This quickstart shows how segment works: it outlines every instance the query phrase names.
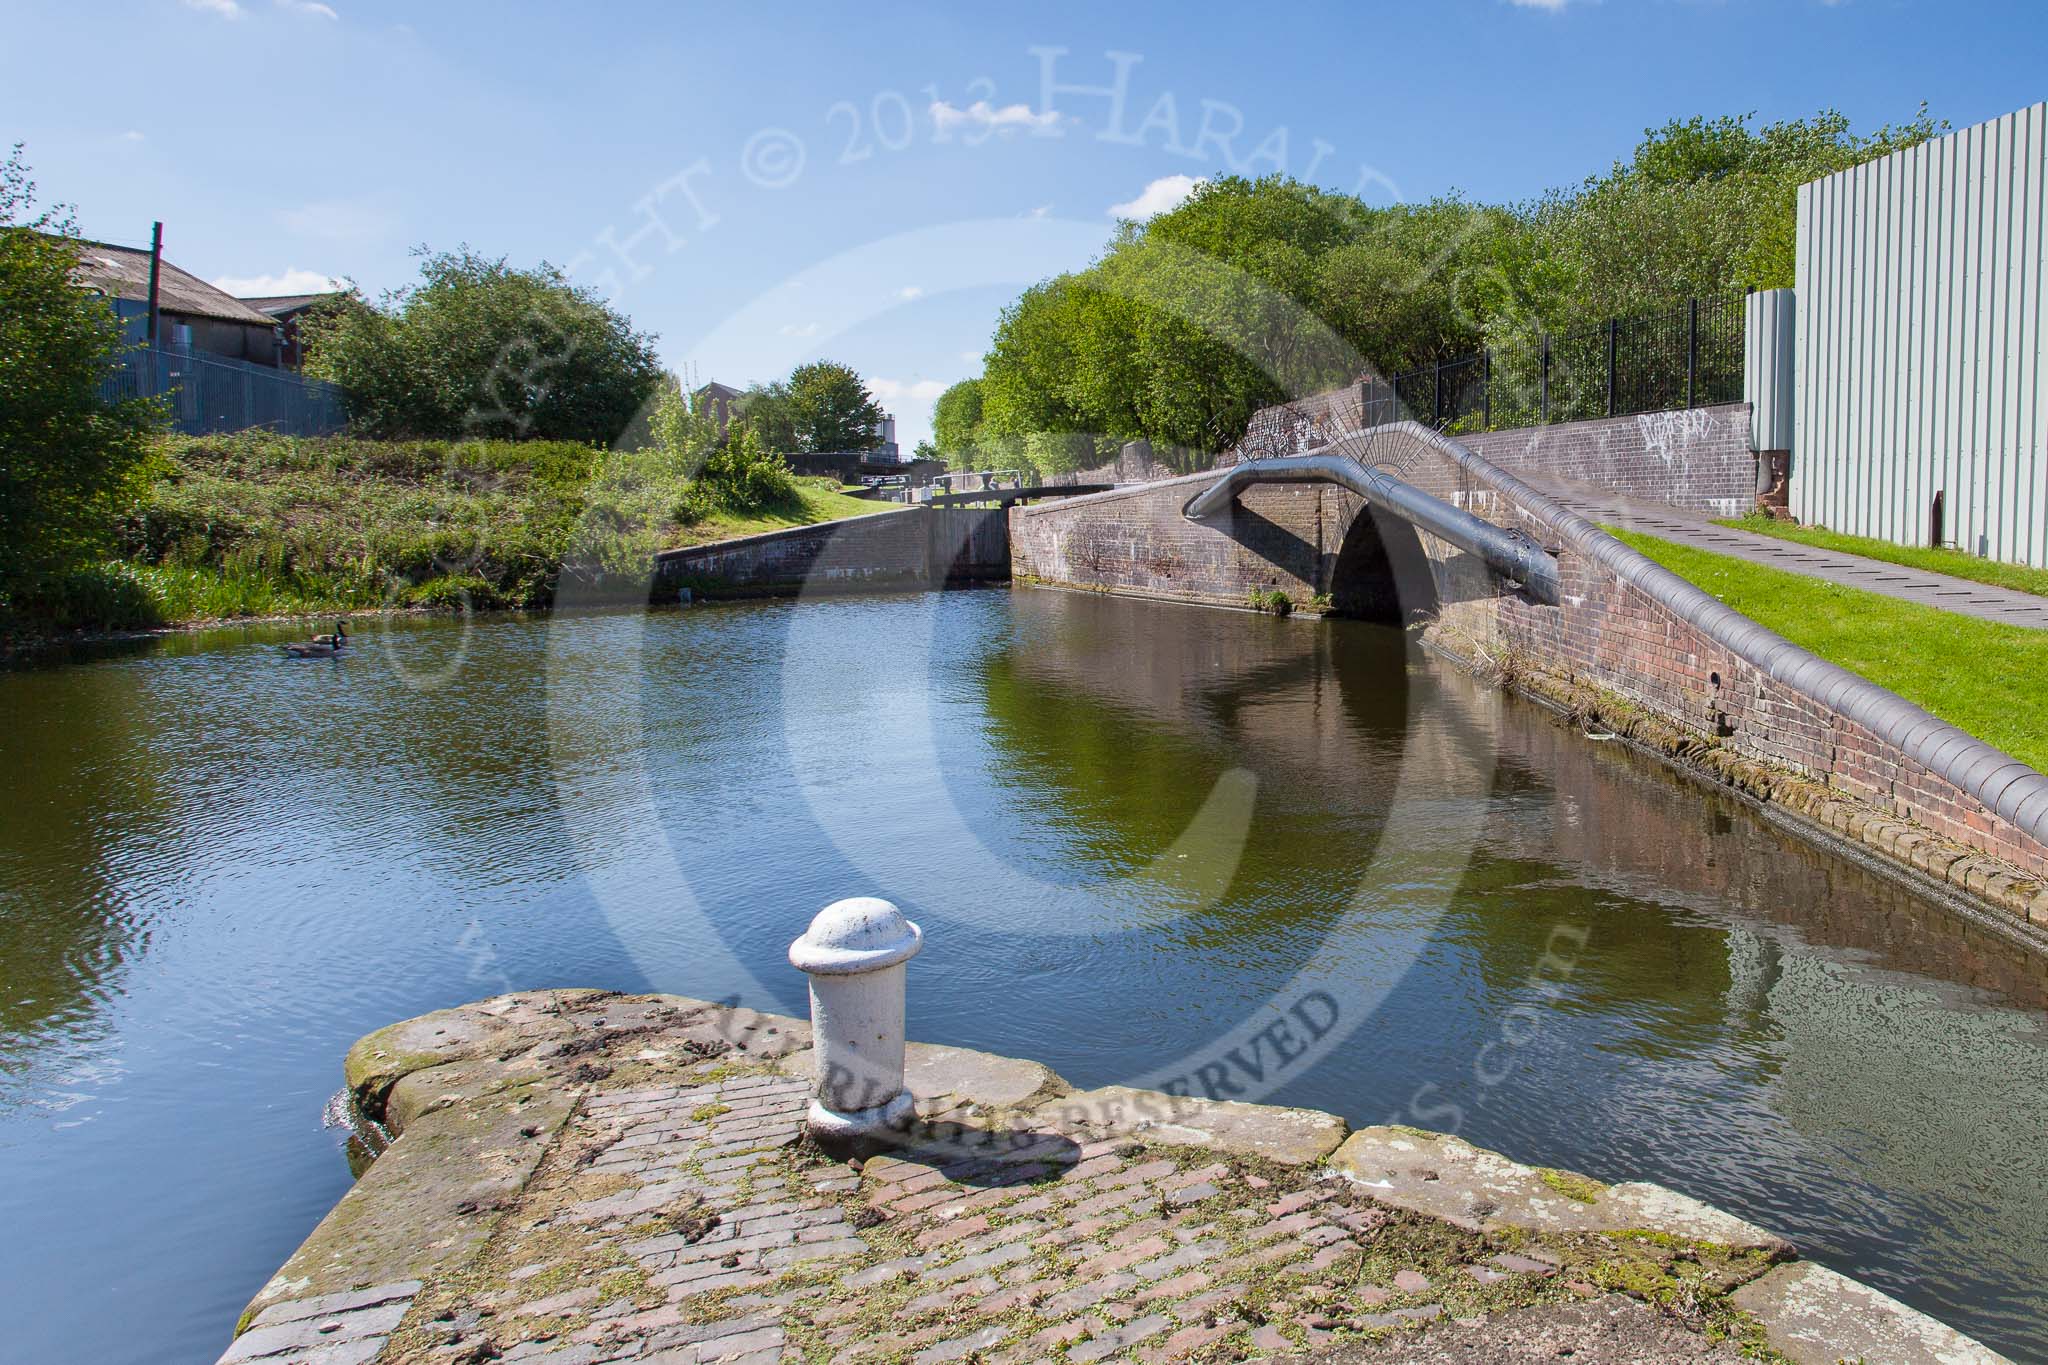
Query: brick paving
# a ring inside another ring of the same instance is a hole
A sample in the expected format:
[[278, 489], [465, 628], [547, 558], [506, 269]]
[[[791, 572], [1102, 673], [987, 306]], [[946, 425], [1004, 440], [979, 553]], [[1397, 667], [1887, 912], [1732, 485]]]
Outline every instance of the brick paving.
[[[239, 1339], [237, 1360], [525, 1361], [577, 1365], [814, 1360], [948, 1362], [1246, 1359], [1317, 1345], [1341, 1328], [1353, 1334], [1411, 1330], [1444, 1314], [1442, 1278], [1409, 1268], [1369, 1277], [1367, 1247], [1401, 1213], [1375, 1206], [1327, 1175], [1208, 1158], [1198, 1149], [1156, 1149], [1127, 1138], [1086, 1142], [1049, 1131], [992, 1133], [939, 1121], [913, 1149], [844, 1164], [819, 1152], [802, 1135], [806, 1083], [767, 1071], [589, 1095], [471, 1277], [438, 1287], [402, 1286], [363, 1305], [279, 1305], [290, 1320]], [[1455, 1273], [1460, 1294], [1518, 1285], [1559, 1298], [1554, 1258], [1493, 1251], [1474, 1241], [1475, 1261]], [[344, 1306], [377, 1313], [335, 1354], [297, 1355]], [[406, 1328], [391, 1332], [417, 1295]], [[693, 1071], [731, 1072], [706, 1061]]]
[[803, 1132], [813, 1056], [803, 1022], [683, 998], [569, 990], [508, 995], [390, 1025], [351, 1048], [346, 1070], [355, 1100], [397, 1138], [254, 1299], [223, 1359], [228, 1365], [428, 1365], [782, 1362], [1232, 1361], [1278, 1357], [1478, 1360], [1493, 1341], [1541, 1352], [1554, 1327], [1587, 1365], [1635, 1360], [1653, 1342], [1661, 1359], [1727, 1358], [1720, 1344], [1764, 1360], [1778, 1341], [1855, 1343], [1861, 1356], [1913, 1365], [1995, 1365], [1998, 1358], [1929, 1318], [1793, 1255], [1780, 1238], [1654, 1184], [1610, 1185], [1519, 1164], [1451, 1137], [1391, 1126], [1356, 1130], [1315, 1111], [1226, 1104], [1111, 1087], [1082, 1093], [1031, 1061], [912, 1043], [906, 1066], [920, 1115], [906, 1141], [861, 1157], [823, 1152]]

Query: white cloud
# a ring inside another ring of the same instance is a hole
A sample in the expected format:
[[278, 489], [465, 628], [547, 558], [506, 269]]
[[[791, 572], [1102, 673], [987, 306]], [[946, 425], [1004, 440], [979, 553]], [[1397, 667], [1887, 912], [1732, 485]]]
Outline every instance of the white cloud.
[[274, 0], [278, 8], [304, 16], [323, 18], [329, 20], [338, 20], [338, 13], [329, 6], [316, 0]]
[[239, 19], [245, 16], [246, 12], [236, 0], [183, 0], [189, 8], [227, 19]]
[[866, 379], [866, 386], [877, 401], [885, 405], [899, 406], [906, 402], [929, 406], [949, 387], [946, 383], [934, 380], [922, 380], [908, 381], [877, 377]]
[[145, 135], [141, 130], [130, 129], [123, 132], [120, 136], [120, 141], [131, 143], [138, 143], [145, 140]]
[[1053, 209], [1053, 204], [1048, 203], [1034, 207], [1028, 211], [1027, 217], [1034, 219], [1045, 219]]
[[986, 100], [976, 102], [963, 109], [941, 100], [933, 102], [928, 109], [939, 135], [949, 134], [956, 127], [970, 126], [987, 130], [1011, 132], [1025, 128], [1046, 128], [1058, 123], [1059, 114], [1051, 109], [1041, 114], [1033, 112], [1026, 104], [1017, 103], [995, 108]]
[[922, 296], [925, 292], [923, 287], [915, 285], [907, 285], [897, 290], [897, 298], [907, 301], [913, 300]]
[[961, 359], [966, 362], [977, 366], [981, 365], [985, 358], [983, 352], [976, 350], [963, 350], [960, 354]]
[[1113, 218], [1143, 221], [1174, 208], [1188, 199], [1206, 180], [1176, 173], [1153, 180], [1132, 200], [1110, 206], [1108, 212]]
[[281, 273], [242, 277], [220, 277], [210, 281], [215, 287], [237, 297], [258, 297], [329, 292], [343, 287], [340, 281], [315, 271], [293, 267]]
[[783, 324], [779, 330], [781, 335], [796, 338], [807, 338], [817, 335], [821, 328], [821, 324], [815, 321], [799, 324]]

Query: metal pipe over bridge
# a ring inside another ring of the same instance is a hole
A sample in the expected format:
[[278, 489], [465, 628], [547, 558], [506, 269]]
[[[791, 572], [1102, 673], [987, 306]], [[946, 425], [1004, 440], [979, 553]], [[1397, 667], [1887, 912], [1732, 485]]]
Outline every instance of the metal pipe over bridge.
[[1327, 450], [1288, 457], [1250, 460], [1238, 463], [1183, 506], [1183, 517], [1202, 522], [1226, 512], [1242, 489], [1257, 483], [1332, 482], [1443, 540], [1479, 557], [1491, 570], [1519, 584], [1530, 597], [1549, 606], [1562, 601], [1555, 558], [1518, 531], [1504, 529], [1345, 454]]

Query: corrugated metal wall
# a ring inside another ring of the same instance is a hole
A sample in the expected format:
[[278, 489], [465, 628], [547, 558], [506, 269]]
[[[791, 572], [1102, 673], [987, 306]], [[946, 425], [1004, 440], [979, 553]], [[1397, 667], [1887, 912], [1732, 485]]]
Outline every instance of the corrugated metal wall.
[[2048, 102], [1800, 187], [1797, 205], [1798, 396], [1792, 510], [1801, 520], [1906, 544], [1926, 543], [1930, 502], [1945, 490], [1947, 541], [1995, 558], [2048, 567], [2048, 359], [2043, 350], [2044, 275], [2048, 275]]

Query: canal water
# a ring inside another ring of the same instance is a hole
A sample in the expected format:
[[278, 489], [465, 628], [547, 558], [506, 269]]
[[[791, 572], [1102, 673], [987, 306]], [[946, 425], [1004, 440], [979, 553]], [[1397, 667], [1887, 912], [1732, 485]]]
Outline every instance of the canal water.
[[2020, 1358], [2048, 1358], [2048, 998], [2041, 961], [1848, 861], [1801, 845], [1738, 806], [1417, 655], [1398, 632], [1041, 591], [994, 591], [628, 613], [366, 623], [351, 658], [286, 663], [268, 626], [183, 636], [0, 673], [0, 772], [0, 1264], [7, 1361], [209, 1361], [241, 1308], [348, 1185], [342, 1131], [322, 1125], [348, 1043], [386, 1022], [504, 990], [569, 985], [682, 992], [801, 1013], [804, 985], [782, 954], [812, 912], [844, 894], [891, 895], [928, 933], [910, 975], [912, 1035], [1043, 1059], [1077, 1084], [1168, 1083], [1446, 1130], [1537, 1163], [1662, 1182], [1739, 1212]]

